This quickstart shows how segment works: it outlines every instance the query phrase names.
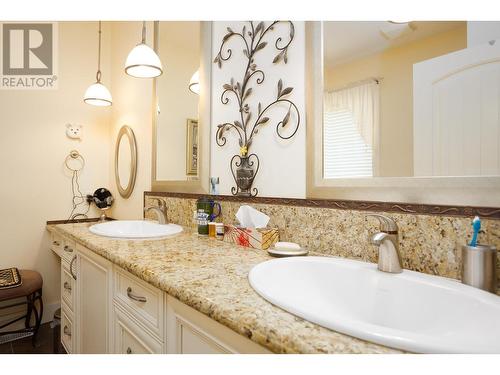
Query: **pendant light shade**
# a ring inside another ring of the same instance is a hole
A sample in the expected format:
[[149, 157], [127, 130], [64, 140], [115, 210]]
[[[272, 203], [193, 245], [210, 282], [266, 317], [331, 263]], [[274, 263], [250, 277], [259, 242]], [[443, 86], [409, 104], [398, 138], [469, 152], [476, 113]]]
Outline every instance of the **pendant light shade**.
[[98, 106], [108, 106], [112, 105], [112, 97], [109, 91], [101, 82], [100, 60], [101, 46], [101, 23], [99, 20], [99, 33], [98, 56], [98, 69], [96, 75], [96, 82], [88, 87], [84, 95], [84, 102], [91, 105]]
[[100, 82], [96, 82], [88, 87], [85, 93], [84, 98], [84, 102], [96, 106], [108, 106], [112, 105], [112, 97], [108, 89]]
[[153, 49], [146, 44], [146, 27], [145, 22], [143, 22], [142, 35], [142, 42], [133, 48], [127, 57], [125, 65], [125, 71], [128, 75], [139, 78], [153, 78], [161, 75], [163, 71], [162, 68], [161, 60]]
[[199, 75], [199, 70], [197, 70], [192, 76], [189, 83], [189, 90], [192, 92], [196, 94], [199, 94], [200, 90]]

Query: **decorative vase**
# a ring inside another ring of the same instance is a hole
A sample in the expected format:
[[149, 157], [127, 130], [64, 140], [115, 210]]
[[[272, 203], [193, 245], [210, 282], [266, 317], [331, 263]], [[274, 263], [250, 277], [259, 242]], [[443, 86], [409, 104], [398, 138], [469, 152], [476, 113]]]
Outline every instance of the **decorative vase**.
[[247, 156], [234, 155], [231, 161], [231, 169], [236, 186], [231, 189], [233, 195], [249, 197], [257, 195], [258, 191], [255, 187], [252, 190], [252, 185], [259, 168], [259, 160], [256, 154], [252, 154]]

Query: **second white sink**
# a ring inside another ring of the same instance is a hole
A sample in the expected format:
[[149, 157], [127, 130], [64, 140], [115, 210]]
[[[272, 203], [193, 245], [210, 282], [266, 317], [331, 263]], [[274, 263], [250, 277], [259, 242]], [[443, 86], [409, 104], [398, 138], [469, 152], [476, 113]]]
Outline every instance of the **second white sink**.
[[333, 330], [387, 346], [413, 352], [434, 353], [500, 353], [500, 297], [462, 284], [457, 281], [406, 270], [399, 274], [391, 274], [379, 271], [376, 264], [339, 258], [319, 257], [302, 257], [271, 260], [257, 265], [250, 271], [249, 278], [250, 284], [262, 297], [281, 308], [307, 320]]
[[89, 227], [90, 232], [102, 236], [115, 238], [132, 239], [155, 239], [163, 238], [182, 232], [182, 227], [175, 224], [160, 224], [149, 221], [141, 220], [118, 220], [114, 221], [110, 221], [93, 225]]

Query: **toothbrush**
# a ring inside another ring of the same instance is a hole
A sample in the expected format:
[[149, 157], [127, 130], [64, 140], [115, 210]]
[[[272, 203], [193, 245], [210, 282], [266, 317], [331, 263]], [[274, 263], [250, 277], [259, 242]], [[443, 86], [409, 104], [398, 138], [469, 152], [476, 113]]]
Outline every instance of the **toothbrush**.
[[480, 232], [481, 226], [481, 222], [479, 217], [477, 216], [475, 216], [472, 223], [473, 225], [473, 236], [469, 246], [476, 247], [477, 243], [477, 238], [479, 230]]

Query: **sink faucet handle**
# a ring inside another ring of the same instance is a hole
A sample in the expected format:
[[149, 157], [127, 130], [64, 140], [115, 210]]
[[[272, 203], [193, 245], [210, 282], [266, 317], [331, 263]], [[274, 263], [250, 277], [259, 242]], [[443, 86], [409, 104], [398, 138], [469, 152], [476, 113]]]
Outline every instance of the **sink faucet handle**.
[[378, 219], [380, 223], [380, 227], [381, 231], [388, 233], [393, 234], [398, 232], [398, 227], [395, 221], [391, 218], [383, 215], [377, 214], [369, 214], [365, 216], [368, 217], [373, 217]]
[[158, 203], [158, 205], [161, 209], [165, 209], [166, 207], [166, 202], [163, 200], [159, 198], [151, 198], [154, 200]]

